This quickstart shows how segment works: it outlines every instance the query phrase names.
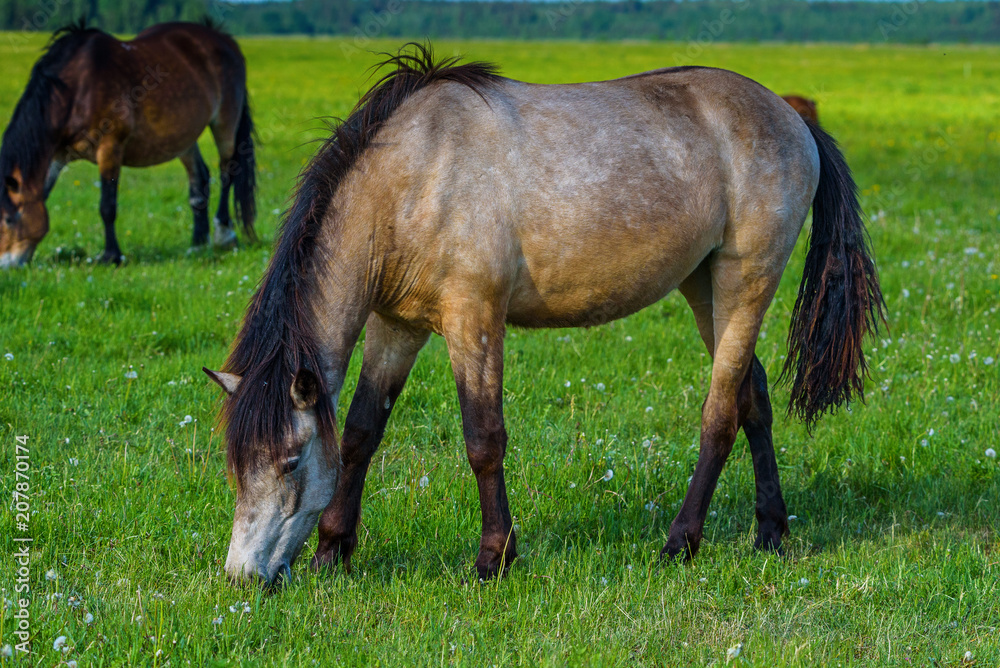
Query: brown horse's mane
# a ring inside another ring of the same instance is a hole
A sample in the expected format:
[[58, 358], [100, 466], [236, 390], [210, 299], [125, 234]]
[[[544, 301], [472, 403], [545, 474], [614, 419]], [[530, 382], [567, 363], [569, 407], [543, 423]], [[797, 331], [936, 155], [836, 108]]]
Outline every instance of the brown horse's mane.
[[[337, 125], [300, 176], [294, 201], [283, 220], [272, 260], [250, 304], [242, 326], [223, 369], [242, 378], [235, 392], [225, 400], [220, 417], [226, 425], [228, 463], [238, 482], [245, 472], [263, 463], [262, 453], [269, 452], [271, 465], [278, 465], [286, 455], [284, 442], [290, 428], [293, 408], [289, 389], [299, 368], [313, 371], [321, 384], [315, 411], [320, 435], [330, 460], [337, 461], [336, 418], [321, 363], [320, 347], [311, 321], [309, 303], [317, 284], [316, 275], [326, 251], [318, 241], [322, 225], [337, 220], [328, 214], [338, 186], [374, 140], [381, 127], [412, 94], [437, 82], [450, 81], [468, 86], [480, 94], [498, 79], [496, 66], [483, 63], [457, 64], [457, 58], [435, 61], [430, 45], [408, 44], [373, 69], [394, 68], [363, 95], [348, 117]], [[403, 52], [413, 46], [413, 53]]]
[[[53, 126], [50, 122], [50, 111], [53, 92], [66, 90], [67, 86], [59, 77], [61, 71], [82, 46], [95, 34], [105, 34], [97, 28], [87, 28], [83, 20], [55, 30], [42, 55], [33, 67], [25, 90], [15, 108], [8, 126], [4, 132], [0, 152], [0, 173], [6, 181], [15, 168], [19, 168], [25, 181], [41, 178], [56, 140], [55, 130], [63, 124], [58, 123]], [[0, 206], [5, 212], [13, 213], [15, 208], [5, 186], [0, 193]]]

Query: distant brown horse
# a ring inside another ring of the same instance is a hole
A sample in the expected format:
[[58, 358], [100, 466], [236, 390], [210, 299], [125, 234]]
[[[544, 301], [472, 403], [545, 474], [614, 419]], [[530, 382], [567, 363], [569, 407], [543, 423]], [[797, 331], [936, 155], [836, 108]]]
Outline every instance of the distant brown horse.
[[[503, 572], [517, 556], [503, 468], [507, 439], [501, 402], [505, 327], [570, 327], [596, 325], [633, 313], [678, 288], [690, 304], [713, 362], [710, 388], [702, 409], [700, 454], [688, 491], [661, 554], [690, 557], [698, 550], [711, 496], [741, 426], [749, 439], [757, 483], [758, 549], [778, 549], [788, 525], [771, 436], [772, 414], [764, 368], [753, 352], [760, 327], [811, 204], [814, 222], [804, 275], [793, 313], [786, 372], [792, 376], [791, 409], [811, 423], [824, 411], [863, 396], [864, 338], [878, 326], [884, 307], [851, 174], [834, 141], [816, 125], [806, 123], [780, 98], [749, 79], [725, 70], [695, 67], [665, 69], [600, 83], [536, 85], [500, 78], [491, 65], [436, 63], [426, 49], [388, 61], [395, 69], [368, 92], [306, 168], [268, 269], [253, 299], [223, 372], [205, 371], [230, 394], [223, 405], [229, 467], [237, 482], [237, 502], [226, 570], [232, 577], [274, 581], [290, 568], [320, 516], [316, 567], [339, 560], [350, 568], [366, 472], [417, 354], [433, 332], [445, 337], [458, 390], [467, 453], [479, 490], [483, 531], [475, 566], [483, 579]], [[335, 411], [353, 347], [365, 326], [364, 360], [338, 450]]]
[[810, 98], [794, 95], [789, 95], [782, 98], [804, 119], [818, 124], [818, 112], [816, 102]]
[[101, 187], [100, 212], [105, 232], [105, 249], [98, 261], [119, 263], [123, 257], [114, 231], [121, 166], [146, 167], [179, 158], [189, 174], [189, 200], [194, 216], [193, 245], [208, 243], [209, 172], [196, 142], [206, 127], [210, 128], [220, 153], [221, 195], [215, 222], [214, 243], [225, 247], [236, 240], [229, 215], [228, 198], [233, 188], [235, 213], [251, 238], [255, 213], [255, 163], [252, 122], [246, 87], [246, 70], [243, 56], [233, 38], [208, 25], [188, 23], [166, 23], [149, 28], [130, 41], [121, 41], [97, 29], [74, 25], [56, 31], [48, 48], [32, 69], [31, 77], [3, 136], [0, 164], [5, 186], [0, 194], [0, 268], [26, 264], [50, 227], [45, 202], [63, 166], [79, 158], [98, 164]]

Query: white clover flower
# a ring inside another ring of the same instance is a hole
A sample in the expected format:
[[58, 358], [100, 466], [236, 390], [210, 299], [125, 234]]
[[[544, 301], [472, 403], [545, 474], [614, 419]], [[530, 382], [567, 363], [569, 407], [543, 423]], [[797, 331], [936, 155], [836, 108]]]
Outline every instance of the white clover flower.
[[738, 643], [736, 646], [730, 647], [727, 651], [727, 661], [735, 659], [739, 657], [742, 651], [742, 644]]
[[422, 488], [426, 488], [429, 484], [429, 480], [428, 476], [424, 475], [419, 480], [419, 486]]
[[571, 385], [571, 381], [567, 380], [566, 380], [564, 384], [565, 387], [569, 388]]
[[71, 660], [66, 663], [67, 668], [78, 668], [78, 664], [76, 660]]
[[601, 392], [605, 391], [605, 384], [600, 382], [595, 385], [596, 389]]
[[968, 663], [972, 662], [974, 657], [972, 652], [970, 651], [966, 651], [963, 656], [963, 660]]
[[569, 489], [573, 489], [576, 487], [576, 483], [575, 482], [571, 482], [570, 484], [569, 482]]
[[46, 579], [50, 581], [54, 581], [58, 579], [58, 575], [55, 569], [49, 569], [45, 575]]
[[799, 584], [804, 587], [805, 586], [806, 586], [811, 582], [806, 578], [804, 577], [799, 580]]
[[53, 644], [53, 651], [62, 651], [65, 646], [67, 642], [67, 637], [63, 635], [56, 638]]
[[4, 358], [8, 361], [13, 361], [14, 357], [13, 353], [7, 352], [9, 353], [5, 353]]
[[88, 625], [94, 622], [94, 617], [92, 613], [89, 612], [85, 614], [83, 622]]
[[606, 481], [610, 481], [613, 477], [614, 473], [612, 469], [608, 469], [605, 473], [602, 478], [602, 480]]

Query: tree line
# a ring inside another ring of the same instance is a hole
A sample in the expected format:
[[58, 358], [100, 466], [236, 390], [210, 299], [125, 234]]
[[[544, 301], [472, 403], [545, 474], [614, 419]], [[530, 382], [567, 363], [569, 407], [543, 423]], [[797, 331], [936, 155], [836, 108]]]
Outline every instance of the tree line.
[[713, 41], [822, 41], [918, 43], [939, 42], [1000, 42], [1000, 2], [913, 0], [887, 2], [779, 0], [598, 1], [570, 0], [543, 2], [466, 2], [423, 0], [377, 0], [368, 3], [351, 0], [300, 0], [273, 2], [230, 3], [213, 0], [0, 0], [0, 30], [50, 31], [82, 16], [93, 24], [115, 33], [134, 33], [154, 23], [171, 20], [198, 20], [207, 15], [236, 35], [257, 34], [348, 35], [361, 44], [375, 38], [470, 38]]

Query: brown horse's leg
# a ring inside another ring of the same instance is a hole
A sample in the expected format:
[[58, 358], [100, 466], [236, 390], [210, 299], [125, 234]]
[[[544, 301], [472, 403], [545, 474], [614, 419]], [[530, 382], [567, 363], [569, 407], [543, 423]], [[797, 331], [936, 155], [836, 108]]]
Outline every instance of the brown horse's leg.
[[[732, 449], [740, 424], [740, 395], [754, 359], [754, 347], [764, 313], [771, 300], [780, 274], [773, 275], [747, 258], [719, 253], [710, 260], [710, 283], [705, 272], [682, 285], [682, 290], [693, 306], [704, 339], [707, 328], [705, 298], [707, 287], [711, 285], [713, 343], [714, 347], [712, 377], [709, 392], [702, 409], [701, 447], [698, 461], [682, 506], [671, 526], [668, 539], [660, 555], [693, 557], [699, 548], [708, 507], [723, 467]], [[756, 258], [763, 263], [767, 258]]]
[[389, 321], [374, 313], [367, 320], [363, 363], [359, 379], [347, 417], [341, 447], [342, 472], [332, 500], [319, 521], [319, 543], [312, 564], [317, 567], [335, 563], [339, 557], [348, 573], [351, 568], [350, 560], [357, 543], [357, 527], [364, 483], [371, 459], [382, 439], [387, 421], [418, 353], [429, 337], [429, 332], [408, 327], [401, 323]]
[[[755, 543], [755, 548], [780, 550], [781, 536], [787, 533], [787, 513], [781, 491], [776, 460], [772, 440], [772, 414], [764, 368], [754, 354], [751, 370], [745, 377], [737, 396], [738, 421], [747, 437], [753, 459], [756, 487], [756, 515], [758, 522], [758, 533]], [[706, 260], [678, 287], [694, 312], [699, 330], [709, 352], [714, 357], [714, 328], [710, 260]]]
[[105, 237], [105, 248], [97, 262], [119, 264], [123, 258], [115, 233], [115, 224], [117, 209], [117, 198], [122, 157], [122, 148], [120, 144], [107, 142], [99, 146], [97, 152], [97, 161], [100, 177], [101, 187], [100, 214], [104, 225]]
[[189, 180], [189, 203], [192, 210], [194, 222], [192, 242], [192, 246], [201, 246], [207, 243], [209, 233], [208, 210], [210, 191], [210, 176], [208, 168], [201, 155], [197, 142], [185, 153], [180, 156], [181, 161], [187, 171]]
[[237, 242], [237, 237], [231, 221], [229, 210], [229, 201], [232, 184], [232, 178], [231, 169], [236, 167], [233, 157], [235, 150], [234, 127], [212, 124], [211, 129], [218, 148], [220, 160], [220, 198], [214, 222], [213, 244], [218, 247], [234, 246]]
[[504, 317], [498, 313], [483, 313], [484, 305], [488, 308], [491, 301], [463, 303], [445, 322], [445, 336], [457, 386], [468, 458], [477, 482], [481, 505], [482, 529], [480, 547], [475, 566], [481, 579], [488, 579], [506, 571], [517, 556], [516, 543], [506, 492], [503, 463], [507, 442], [502, 405]]

